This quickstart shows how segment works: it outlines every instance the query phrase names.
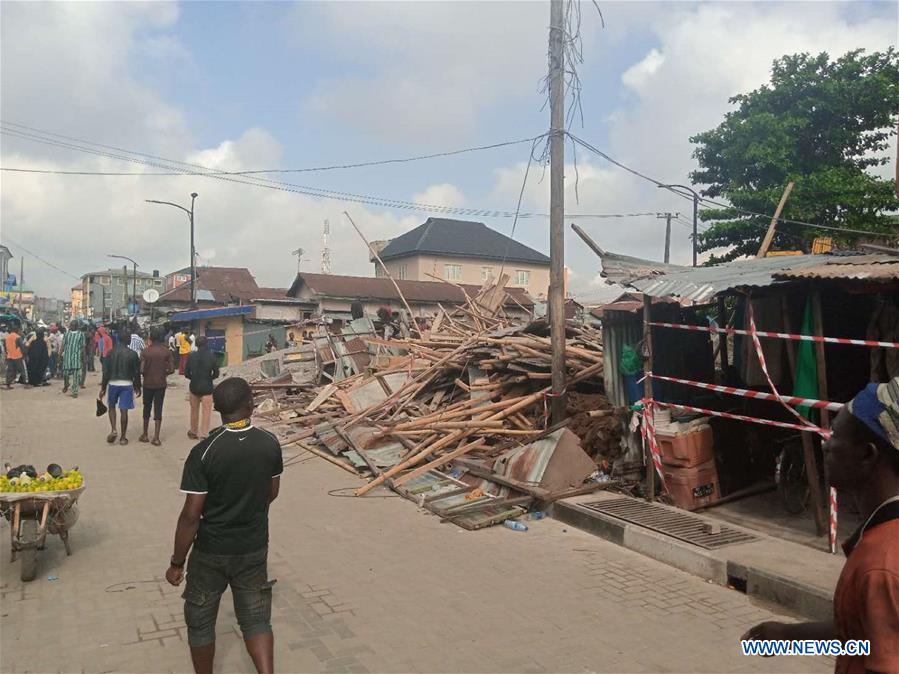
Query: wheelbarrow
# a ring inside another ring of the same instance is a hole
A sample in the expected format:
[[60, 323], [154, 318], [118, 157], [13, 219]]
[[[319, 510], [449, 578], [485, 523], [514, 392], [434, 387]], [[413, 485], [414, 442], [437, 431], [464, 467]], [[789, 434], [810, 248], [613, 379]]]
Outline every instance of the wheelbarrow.
[[77, 489], [30, 493], [0, 493], [0, 513], [11, 523], [11, 563], [15, 561], [17, 556], [21, 557], [20, 577], [23, 582], [31, 581], [36, 577], [39, 551], [44, 549], [48, 533], [58, 535], [62, 541], [68, 557], [72, 552], [68, 536], [68, 531], [78, 519], [77, 501], [86, 486], [82, 486]]

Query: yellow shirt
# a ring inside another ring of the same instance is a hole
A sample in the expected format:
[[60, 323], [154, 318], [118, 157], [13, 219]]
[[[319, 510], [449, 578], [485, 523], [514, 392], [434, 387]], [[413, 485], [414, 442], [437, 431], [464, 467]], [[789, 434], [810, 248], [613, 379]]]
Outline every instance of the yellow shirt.
[[189, 354], [191, 350], [191, 346], [189, 338], [183, 333], [179, 333], [178, 337], [179, 351], [180, 354], [183, 355]]

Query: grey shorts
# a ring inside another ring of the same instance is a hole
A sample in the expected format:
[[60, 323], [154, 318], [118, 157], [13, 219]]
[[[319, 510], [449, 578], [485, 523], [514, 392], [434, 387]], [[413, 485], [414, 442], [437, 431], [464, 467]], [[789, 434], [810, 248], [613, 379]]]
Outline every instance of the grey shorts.
[[257, 635], [272, 632], [271, 619], [272, 581], [267, 579], [267, 547], [255, 552], [241, 555], [216, 555], [194, 550], [188, 559], [186, 587], [182, 597], [185, 601], [184, 615], [188, 631], [188, 644], [193, 647], [206, 645], [215, 642], [215, 628], [221, 596], [227, 587], [231, 587], [235, 613], [245, 640]]

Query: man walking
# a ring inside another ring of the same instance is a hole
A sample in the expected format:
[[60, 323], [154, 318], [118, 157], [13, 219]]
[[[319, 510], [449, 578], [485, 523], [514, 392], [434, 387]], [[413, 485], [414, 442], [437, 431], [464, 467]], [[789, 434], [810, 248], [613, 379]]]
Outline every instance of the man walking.
[[869, 655], [837, 656], [835, 670], [838, 674], [899, 673], [899, 377], [886, 384], [870, 384], [839, 412], [834, 421], [832, 437], [823, 444], [827, 473], [833, 486], [854, 496], [864, 523], [842, 546], [847, 558], [835, 590], [833, 618], [827, 621], [792, 624], [777, 622], [760, 623], [745, 634], [742, 640], [869, 640]]
[[49, 361], [48, 366], [49, 376], [51, 379], [57, 377], [60, 350], [61, 351], [62, 336], [56, 323], [50, 325], [48, 338], [49, 344]]
[[146, 345], [139, 331], [133, 331], [131, 335], [130, 341], [128, 347], [140, 356], [142, 352], [146, 347]]
[[140, 361], [136, 353], [126, 346], [130, 343], [130, 334], [125, 330], [118, 335], [117, 343], [109, 353], [104, 363], [102, 383], [99, 398], [103, 398], [108, 391], [108, 410], [111, 427], [111, 433], [106, 437], [109, 444], [115, 443], [117, 437], [116, 420], [116, 406], [119, 410], [121, 435], [119, 445], [127, 445], [128, 410], [135, 408], [134, 398], [141, 395]]
[[[162, 411], [167, 385], [167, 376], [174, 372], [174, 363], [172, 354], [165, 344], [161, 328], [156, 328], [150, 332], [150, 345], [142, 350], [140, 357], [143, 382], [143, 433], [139, 438], [139, 442], [149, 442], [156, 446], [161, 445], [160, 434], [162, 419]], [[155, 430], [152, 442], [148, 436], [149, 424], [152, 406], [155, 425]]]
[[20, 334], [20, 327], [15, 323], [10, 326], [9, 333], [4, 340], [6, 360], [6, 388], [11, 389], [13, 384], [18, 377], [25, 377], [25, 364], [24, 357], [25, 343]]
[[205, 439], [209, 432], [210, 419], [212, 404], [213, 382], [219, 375], [219, 369], [216, 356], [208, 348], [208, 342], [205, 336], [196, 337], [197, 350], [186, 356], [182, 354], [182, 358], [187, 359], [184, 374], [190, 381], [190, 429], [187, 436], [192, 439]]
[[187, 335], [183, 330], [179, 330], [176, 336], [179, 354], [179, 372], [182, 376], [185, 375], [186, 366], [188, 358], [191, 352], [191, 343]]
[[274, 671], [273, 638], [271, 623], [272, 584], [267, 575], [268, 515], [270, 505], [278, 496], [283, 463], [280, 445], [273, 435], [252, 425], [250, 420], [254, 406], [252, 390], [244, 379], [230, 378], [217, 385], [214, 394], [215, 408], [221, 415], [223, 425], [192, 449], [184, 465], [180, 490], [187, 495], [176, 528], [173, 554], [165, 577], [169, 583], [178, 587], [184, 578], [184, 566], [187, 561], [187, 584], [183, 594], [185, 619], [194, 671], [200, 674], [209, 674], [213, 671], [216, 620], [222, 593], [230, 584], [235, 612], [249, 654], [258, 673], [268, 674]]
[[84, 362], [83, 356], [85, 348], [85, 333], [80, 330], [76, 322], [72, 321], [69, 329], [63, 337], [62, 349], [63, 393], [67, 393], [71, 383], [72, 389], [72, 397], [76, 399], [83, 380], [84, 372], [83, 368]]

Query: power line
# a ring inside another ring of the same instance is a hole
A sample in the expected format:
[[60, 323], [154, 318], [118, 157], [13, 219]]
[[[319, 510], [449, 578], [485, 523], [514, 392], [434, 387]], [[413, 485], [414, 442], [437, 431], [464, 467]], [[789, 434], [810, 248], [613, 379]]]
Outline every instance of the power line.
[[41, 262], [49, 267], [70, 277], [77, 280], [81, 278], [46, 260], [40, 256], [32, 252], [20, 244], [12, 240], [9, 236], [4, 233], [2, 238], [4, 238], [15, 247], [20, 249], [35, 259]]
[[[282, 169], [258, 169], [238, 171], [211, 170], [203, 173], [229, 175], [247, 175], [271, 173], [295, 173], [318, 172], [397, 164], [455, 156], [462, 154], [501, 148], [521, 144], [534, 142], [548, 135], [544, 133], [535, 137], [506, 141], [485, 145], [475, 146], [435, 153], [407, 157], [311, 167]], [[127, 150], [118, 147], [89, 142], [78, 138], [55, 133], [7, 121], [0, 121], [3, 125], [28, 131], [65, 140], [91, 144], [102, 148], [143, 156], [148, 158], [169, 161], [157, 156]], [[95, 172], [61, 171], [51, 171], [55, 173], [78, 175], [93, 175]], [[148, 173], [108, 172], [97, 175], [152, 175]], [[178, 172], [151, 174], [154, 175], [179, 175]], [[20, 171], [39, 172], [43, 171], [19, 169]]]
[[[514, 212], [486, 209], [453, 207], [419, 203], [381, 197], [336, 191], [253, 177], [243, 180], [235, 179], [235, 173], [215, 171], [201, 165], [185, 163], [163, 158], [158, 159], [169, 164], [183, 164], [191, 169], [183, 169], [118, 153], [131, 151], [78, 139], [74, 139], [83, 145], [45, 137], [54, 134], [6, 129], [0, 129], [0, 133], [48, 145], [147, 166], [171, 169], [162, 173], [138, 173], [96, 171], [63, 171], [6, 167], [0, 169], [4, 171], [69, 175], [127, 176], [132, 175], [177, 175], [206, 177], [249, 185], [255, 185], [317, 197], [359, 202], [388, 208], [431, 211], [441, 213], [489, 217], [519, 218], [549, 217], [546, 213]], [[610, 218], [643, 217], [655, 213], [576, 213], [565, 216], [573, 218]], [[547, 134], [543, 134], [530, 139], [532, 146], [531, 156], [537, 142]], [[108, 148], [116, 151], [110, 152], [94, 148]], [[132, 152], [136, 155], [149, 156], [139, 152]]]
[[[599, 149], [568, 132], [569, 137], [575, 142], [613, 164], [632, 174], [669, 191], [692, 202], [693, 197], [673, 189], [671, 186], [642, 173], [618, 161]], [[865, 235], [877, 234], [877, 232], [825, 225], [790, 219], [782, 217], [777, 217], [779, 222], [850, 234]], [[749, 215], [773, 219], [773, 215], [753, 211], [707, 198], [700, 195], [698, 200], [702, 203], [718, 206], [718, 210], [733, 210]], [[746, 223], [755, 226], [768, 228], [763, 223]]]
[[[250, 176], [239, 177], [213, 172], [210, 168], [197, 165], [191, 165], [205, 170], [201, 177], [307, 195], [313, 197], [367, 204], [387, 208], [484, 217], [516, 217], [514, 212], [487, 209], [454, 207], [413, 202], [402, 200], [319, 188]], [[185, 164], [176, 160], [162, 159], [163, 163], [142, 159], [138, 157], [118, 154], [83, 145], [78, 145], [46, 138], [29, 133], [2, 129], [0, 133], [23, 138], [36, 142], [109, 158], [176, 171], [178, 175], [196, 175], [196, 171], [186, 169], [182, 170], [171, 164]], [[519, 214], [519, 217], [536, 217], [536, 213]]]

